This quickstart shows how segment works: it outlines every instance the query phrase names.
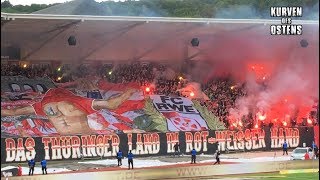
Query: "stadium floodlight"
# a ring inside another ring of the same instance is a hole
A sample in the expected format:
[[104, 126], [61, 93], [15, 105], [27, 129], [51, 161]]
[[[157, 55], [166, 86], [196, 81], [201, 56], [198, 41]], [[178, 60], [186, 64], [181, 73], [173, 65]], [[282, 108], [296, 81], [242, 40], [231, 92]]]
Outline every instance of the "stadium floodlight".
[[71, 46], [75, 46], [76, 44], [76, 40], [75, 36], [70, 36], [68, 39], [68, 44]]
[[192, 46], [195, 47], [199, 46], [199, 42], [200, 43], [198, 38], [193, 38], [191, 41]]

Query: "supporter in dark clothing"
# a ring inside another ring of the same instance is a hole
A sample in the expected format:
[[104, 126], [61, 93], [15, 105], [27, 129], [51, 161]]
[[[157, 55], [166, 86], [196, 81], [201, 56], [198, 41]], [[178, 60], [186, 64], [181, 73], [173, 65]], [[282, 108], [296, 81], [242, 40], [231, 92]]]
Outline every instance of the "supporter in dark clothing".
[[179, 146], [180, 146], [178, 142], [174, 145], [174, 150], [175, 150], [174, 154], [174, 158], [177, 154], [179, 157], [180, 153], [179, 148], [180, 150]]
[[122, 155], [123, 157], [122, 152], [120, 149], [119, 152], [117, 154], [118, 166], [121, 166], [122, 164]]
[[288, 146], [288, 145], [286, 141], [284, 141], [283, 146], [283, 155], [286, 153], [287, 156], [288, 154], [287, 150]]
[[196, 151], [194, 148], [191, 152], [191, 164], [194, 163], [196, 163]]
[[214, 165], [218, 163], [219, 165], [220, 163], [220, 152], [218, 149], [215, 154], [216, 162], [215, 161]]
[[127, 157], [128, 159], [128, 169], [130, 169], [130, 163], [133, 170], [133, 159], [134, 155], [132, 154], [131, 150], [130, 150]]
[[29, 175], [33, 175], [34, 171], [35, 164], [36, 164], [34, 160], [35, 159], [32, 159], [28, 161], [29, 171]]
[[47, 162], [44, 158], [41, 162], [42, 169], [42, 173], [45, 174], [47, 174]]

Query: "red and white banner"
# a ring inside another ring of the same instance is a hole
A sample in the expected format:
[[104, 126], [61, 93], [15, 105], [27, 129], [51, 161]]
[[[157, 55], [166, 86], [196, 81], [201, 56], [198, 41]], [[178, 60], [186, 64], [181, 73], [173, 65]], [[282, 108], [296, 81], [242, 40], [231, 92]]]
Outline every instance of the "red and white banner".
[[[47, 136], [58, 135], [58, 132], [64, 132], [63, 127], [59, 126], [57, 114], [62, 114], [67, 120], [77, 116], [77, 119], [83, 119], [83, 121], [86, 121], [87, 127], [98, 134], [105, 134], [112, 133], [116, 131], [126, 131], [134, 129], [134, 119], [143, 115], [144, 101], [143, 93], [133, 84], [114, 84], [106, 83], [100, 86], [99, 92], [103, 98], [96, 101], [104, 101], [108, 103], [106, 100], [119, 96], [129, 89], [136, 89], [135, 93], [125, 100], [115, 109], [108, 109], [101, 107], [99, 109], [95, 109], [93, 105], [95, 100], [85, 97], [85, 94], [75, 94], [68, 90], [63, 88], [56, 88], [48, 90], [40, 99], [29, 98], [33, 100], [22, 100], [2, 102], [1, 107], [3, 111], [15, 108], [29, 108], [27, 114], [14, 114], [7, 116], [2, 116], [1, 118], [2, 132], [8, 136], [16, 135], [17, 136]], [[62, 111], [66, 109], [72, 107], [69, 111]], [[83, 126], [80, 121], [79, 122], [79, 127]], [[77, 128], [75, 123], [73, 126]], [[75, 113], [70, 115], [70, 112]], [[82, 134], [82, 132], [77, 133]]]
[[206, 121], [202, 118], [200, 114], [193, 106], [193, 104], [191, 100], [186, 98], [180, 97], [171, 97], [160, 95], [153, 95], [151, 96], [150, 96], [156, 109], [167, 119], [168, 130], [171, 131], [198, 131], [207, 130], [208, 128]]
[[[144, 110], [145, 106], [145, 97], [139, 85], [134, 83], [124, 84], [114, 84], [103, 81], [99, 81], [96, 90], [84, 91], [74, 88], [69, 89], [63, 88], [53, 88], [48, 90], [45, 94], [29, 93], [12, 93], [7, 96], [4, 102], [1, 103], [1, 108], [4, 113], [1, 117], [2, 133], [6, 136], [43, 136], [66, 135], [73, 135], [93, 133], [100, 134], [108, 134], [120, 131], [125, 132], [129, 132], [138, 130], [143, 132], [145, 129], [139, 129], [145, 125], [150, 125], [147, 123], [153, 123], [151, 118], [146, 120], [147, 116]], [[198, 111], [194, 108], [191, 100], [186, 98], [178, 97], [171, 97], [159, 95], [152, 95], [151, 98], [156, 109], [168, 120], [161, 125], [167, 126], [166, 130], [171, 131], [199, 131], [208, 130], [207, 124]], [[116, 109], [109, 108], [111, 103], [116, 104]], [[125, 92], [130, 92], [128, 96], [119, 97]], [[121, 101], [120, 105], [117, 101]]]

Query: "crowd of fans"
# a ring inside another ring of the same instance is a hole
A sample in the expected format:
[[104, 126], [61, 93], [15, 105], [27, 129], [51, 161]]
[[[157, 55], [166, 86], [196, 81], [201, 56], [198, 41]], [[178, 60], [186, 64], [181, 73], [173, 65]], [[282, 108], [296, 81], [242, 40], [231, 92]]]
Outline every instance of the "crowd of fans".
[[137, 82], [143, 85], [153, 81], [154, 77], [153, 73], [152, 72], [152, 65], [150, 64], [145, 64], [136, 63], [132, 64], [123, 64], [119, 65], [114, 68], [114, 71], [110, 71], [108, 72], [109, 77], [109, 80], [114, 83], [120, 83]]
[[[185, 87], [188, 82], [185, 80], [180, 80], [183, 78], [177, 73], [177, 75], [170, 78], [162, 75], [166, 73], [167, 66], [153, 63], [137, 63], [125, 64], [121, 64], [114, 66], [111, 64], [81, 65], [73, 67], [74, 66], [68, 65], [58, 66], [54, 68], [49, 65], [1, 65], [1, 75], [4, 76], [19, 76], [17, 75], [25, 76], [29, 78], [42, 77], [49, 77], [55, 82], [60, 83], [73, 81], [79, 78], [83, 78], [91, 76], [99, 77], [113, 83], [123, 83], [134, 82], [139, 83], [141, 87], [150, 87], [150, 94], [159, 94], [175, 96], [184, 96], [178, 90]], [[235, 84], [231, 78], [215, 78], [202, 85], [202, 90], [210, 100], [199, 100], [201, 105], [204, 106], [223, 122], [228, 127], [230, 126], [228, 118], [229, 118], [229, 109], [235, 106], [236, 99], [246, 95], [244, 84]], [[250, 122], [254, 119], [250, 115], [242, 122]]]
[[236, 86], [234, 82], [233, 82], [231, 78], [219, 78], [217, 79], [213, 79], [205, 84], [203, 89], [204, 93], [208, 96], [210, 100], [204, 101], [202, 100], [200, 105], [205, 106], [222, 121], [227, 125], [225, 126], [229, 126], [228, 118], [229, 116], [229, 109], [233, 107], [234, 107], [236, 99], [242, 96], [243, 96], [247, 95], [244, 89], [244, 84]]
[[172, 95], [181, 96], [181, 95], [179, 91], [176, 91], [184, 86], [184, 82], [178, 80], [180, 79], [177, 78], [175, 79], [170, 80], [166, 79], [159, 79], [156, 81], [156, 85], [154, 93], [157, 94]]
[[50, 72], [52, 72], [52, 70], [51, 66], [47, 65], [29, 66], [25, 65], [1, 65], [1, 76], [24, 76], [29, 78], [42, 77], [50, 75]]
[[76, 67], [71, 67], [71, 65], [65, 65], [54, 68], [48, 65], [3, 65], [1, 67], [1, 76], [17, 76], [21, 75], [29, 78], [42, 77], [48, 77], [52, 79], [55, 83], [61, 83], [73, 81], [79, 78], [83, 78], [91, 76], [99, 77], [113, 83], [123, 83], [136, 82], [143, 86], [152, 86], [152, 93], [158, 94], [173, 95], [181, 95], [176, 91], [184, 86], [184, 82], [180, 82], [177, 77], [170, 79], [164, 78], [163, 76], [156, 78], [155, 70], [159, 74], [164, 74], [167, 66], [153, 63], [132, 63], [130, 64], [121, 64], [114, 66], [112, 64], [96, 65], [80, 65]]

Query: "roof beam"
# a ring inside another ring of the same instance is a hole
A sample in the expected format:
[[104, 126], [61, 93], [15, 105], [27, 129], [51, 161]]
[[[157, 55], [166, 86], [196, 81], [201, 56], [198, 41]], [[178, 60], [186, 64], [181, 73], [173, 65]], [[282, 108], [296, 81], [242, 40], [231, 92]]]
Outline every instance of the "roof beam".
[[51, 37], [49, 38], [38, 46], [37, 48], [33, 50], [22, 58], [22, 59], [26, 59], [30, 57], [32, 55], [37, 52], [48, 43], [58, 36], [65, 31], [74, 25], [78, 24], [78, 23], [82, 21], [74, 21], [70, 23], [64, 26], [62, 26], [64, 27], [59, 30], [61, 31], [59, 31]]
[[192, 25], [194, 26], [187, 28], [189, 27], [185, 28], [187, 27], [182, 27], [181, 29], [177, 30], [170, 36], [166, 37], [159, 41], [159, 43], [155, 44], [155, 45], [144, 52], [143, 53], [139, 55], [134, 57], [134, 60], [138, 61], [139, 60], [156, 49], [159, 47], [161, 47], [163, 44], [168, 42], [168, 40], [172, 40], [176, 38], [177, 37], [184, 35], [184, 34], [193, 30], [197, 28], [201, 27], [201, 25], [197, 26], [196, 26]]
[[116, 39], [122, 36], [131, 30], [140, 25], [145, 24], [141, 22], [137, 22], [139, 23], [135, 23], [123, 29], [119, 32], [118, 33], [118, 34], [114, 36], [109, 40], [104, 40], [104, 42], [103, 43], [98, 45], [94, 48], [91, 51], [81, 58], [80, 59], [80, 60], [84, 60], [90, 56], [94, 53], [107, 45], [112, 42]]

